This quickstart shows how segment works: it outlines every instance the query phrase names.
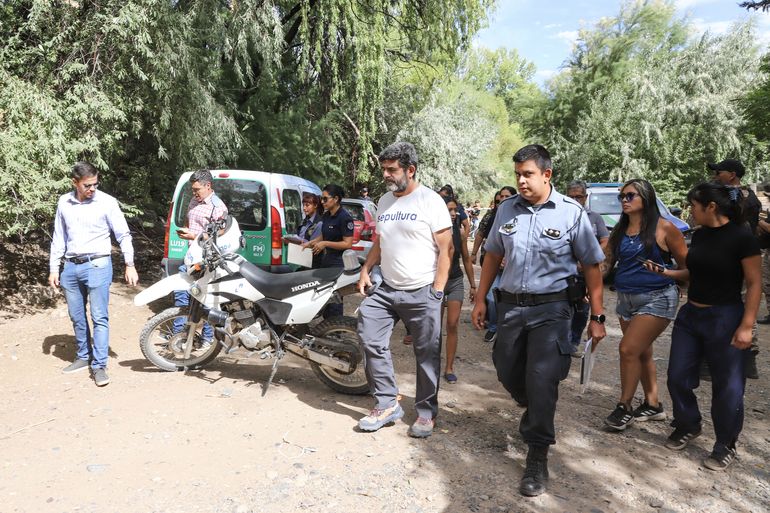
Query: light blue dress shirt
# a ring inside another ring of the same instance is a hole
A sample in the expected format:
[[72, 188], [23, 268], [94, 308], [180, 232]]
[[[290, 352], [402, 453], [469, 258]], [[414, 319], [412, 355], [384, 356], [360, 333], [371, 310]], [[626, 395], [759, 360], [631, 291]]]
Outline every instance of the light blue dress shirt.
[[50, 253], [49, 268], [51, 273], [58, 274], [61, 258], [69, 258], [88, 255], [110, 255], [112, 246], [109, 232], [113, 232], [120, 246], [126, 263], [134, 263], [134, 253], [131, 236], [127, 223], [116, 199], [108, 194], [97, 190], [91, 199], [82, 202], [78, 200], [75, 191], [62, 195], [58, 202]]
[[587, 265], [600, 263], [605, 257], [595, 235], [593, 227], [585, 211], [579, 203], [559, 193], [552, 187], [548, 200], [536, 208], [520, 195], [510, 198], [499, 205], [496, 217], [484, 247], [487, 252], [504, 256], [506, 263], [498, 288], [511, 293], [544, 294], [558, 292], [567, 288], [567, 277], [577, 274], [577, 262]]

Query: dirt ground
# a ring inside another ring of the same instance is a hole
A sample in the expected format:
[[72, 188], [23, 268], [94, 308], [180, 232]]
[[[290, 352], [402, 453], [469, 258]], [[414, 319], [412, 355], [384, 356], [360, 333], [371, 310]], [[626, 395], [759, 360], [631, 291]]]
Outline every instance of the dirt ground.
[[[116, 282], [112, 287], [110, 385], [99, 389], [86, 372], [66, 376], [59, 371], [75, 357], [74, 337], [63, 300], [33, 315], [0, 317], [0, 512], [351, 512], [358, 511], [431, 513], [444, 512], [765, 512], [770, 510], [770, 427], [769, 419], [770, 329], [760, 325], [760, 379], [747, 381], [745, 427], [739, 444], [739, 460], [725, 473], [715, 473], [701, 466], [715, 439], [709, 415], [710, 386], [697, 390], [704, 414], [704, 434], [682, 452], [672, 452], [661, 445], [670, 431], [667, 421], [636, 425], [622, 433], [606, 432], [602, 421], [615, 405], [620, 388], [616, 348], [621, 335], [615, 315], [609, 316], [607, 339], [599, 346], [593, 384], [583, 396], [578, 395], [579, 362], [575, 359], [569, 377], [561, 384], [556, 423], [558, 441], [550, 456], [551, 481], [547, 494], [528, 500], [517, 493], [526, 451], [517, 431], [522, 412], [497, 382], [491, 360], [491, 347], [469, 323], [470, 305], [465, 303], [461, 321], [457, 385], [442, 383], [437, 430], [428, 440], [413, 440], [405, 434], [413, 419], [414, 360], [411, 348], [401, 344], [401, 326], [394, 333], [392, 347], [406, 418], [372, 435], [354, 431], [357, 421], [372, 405], [371, 398], [339, 395], [321, 385], [305, 362], [288, 356], [276, 375], [277, 384], [262, 397], [262, 385], [271, 371], [268, 363], [222, 356], [203, 371], [180, 373], [159, 372], [142, 358], [137, 334], [153, 311], [131, 304], [136, 291]], [[662, 402], [671, 413], [665, 385], [670, 328], [655, 345]], [[608, 312], [614, 312], [615, 293], [605, 290]], [[346, 313], [353, 314], [357, 300], [347, 302]], [[152, 282], [145, 273], [143, 287]]]

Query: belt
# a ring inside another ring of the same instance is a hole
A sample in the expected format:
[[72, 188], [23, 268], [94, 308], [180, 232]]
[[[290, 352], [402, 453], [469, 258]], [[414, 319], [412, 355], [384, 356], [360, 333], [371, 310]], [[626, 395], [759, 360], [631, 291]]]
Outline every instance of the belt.
[[109, 257], [111, 254], [101, 254], [97, 255], [85, 255], [66, 258], [64, 260], [77, 264], [82, 264], [89, 261], [105, 257]]
[[500, 289], [496, 289], [494, 294], [497, 302], [511, 304], [518, 306], [534, 306], [551, 302], [564, 301], [569, 301], [567, 289], [553, 293], [541, 294], [519, 293], [510, 293]]

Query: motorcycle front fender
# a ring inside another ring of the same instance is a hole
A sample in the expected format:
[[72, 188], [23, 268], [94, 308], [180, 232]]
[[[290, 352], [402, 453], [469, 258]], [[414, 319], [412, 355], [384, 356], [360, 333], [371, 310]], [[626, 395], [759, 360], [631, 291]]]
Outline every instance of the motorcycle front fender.
[[152, 285], [135, 296], [134, 303], [137, 306], [141, 306], [166, 296], [170, 293], [176, 291], [188, 291], [195, 280], [190, 276], [185, 273], [179, 273], [167, 277]]

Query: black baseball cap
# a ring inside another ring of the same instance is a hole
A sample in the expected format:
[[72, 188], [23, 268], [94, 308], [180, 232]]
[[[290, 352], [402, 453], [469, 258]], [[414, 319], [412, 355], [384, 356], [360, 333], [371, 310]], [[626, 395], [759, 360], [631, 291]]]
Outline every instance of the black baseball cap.
[[361, 190], [361, 192], [368, 192], [368, 188], [366, 187], [362, 187]]
[[722, 161], [717, 163], [708, 163], [707, 165], [710, 170], [715, 171], [721, 171], [734, 172], [738, 177], [742, 177], [745, 173], [745, 168], [741, 161], [736, 159], [726, 159]]

